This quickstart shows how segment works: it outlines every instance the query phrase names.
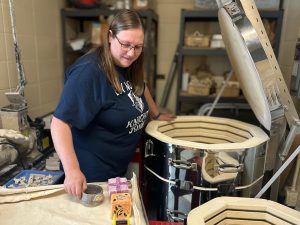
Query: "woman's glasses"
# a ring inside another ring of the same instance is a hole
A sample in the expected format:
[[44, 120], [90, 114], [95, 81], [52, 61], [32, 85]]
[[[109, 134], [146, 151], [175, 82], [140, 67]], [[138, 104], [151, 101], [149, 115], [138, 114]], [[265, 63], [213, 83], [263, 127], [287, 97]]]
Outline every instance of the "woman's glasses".
[[117, 36], [115, 36], [117, 40], [121, 46], [122, 50], [129, 52], [132, 49], [134, 49], [134, 52], [139, 53], [141, 53], [143, 49], [143, 45], [137, 45], [125, 44], [120, 41]]

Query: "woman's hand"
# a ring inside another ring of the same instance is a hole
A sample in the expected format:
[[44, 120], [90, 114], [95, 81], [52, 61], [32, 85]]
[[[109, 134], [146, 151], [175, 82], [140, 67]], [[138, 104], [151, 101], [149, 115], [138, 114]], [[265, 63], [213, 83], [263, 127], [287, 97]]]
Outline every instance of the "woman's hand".
[[165, 121], [171, 121], [175, 119], [176, 119], [176, 115], [171, 114], [167, 113], [160, 113], [156, 120]]
[[82, 192], [86, 190], [87, 186], [86, 179], [82, 172], [81, 173], [80, 169], [75, 169], [66, 173], [65, 174], [64, 187], [66, 192], [71, 195], [76, 197], [77, 199], [81, 199]]
[[51, 123], [51, 134], [53, 141], [55, 149], [58, 154], [63, 166], [65, 174], [64, 187], [67, 193], [80, 199], [83, 191], [87, 188], [86, 179], [80, 169], [79, 163], [76, 156], [73, 144], [73, 140], [70, 125], [63, 121], [53, 116]]
[[152, 97], [150, 92], [147, 86], [145, 86], [144, 96], [148, 105], [151, 117], [153, 120], [170, 121], [174, 120], [176, 117], [175, 115], [167, 113], [160, 113], [158, 108]]

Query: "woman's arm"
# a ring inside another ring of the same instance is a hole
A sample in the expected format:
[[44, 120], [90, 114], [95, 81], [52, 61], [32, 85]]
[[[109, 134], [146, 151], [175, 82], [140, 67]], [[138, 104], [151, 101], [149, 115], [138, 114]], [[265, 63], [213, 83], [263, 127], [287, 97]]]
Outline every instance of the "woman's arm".
[[76, 156], [73, 144], [71, 129], [69, 125], [63, 121], [53, 116], [51, 123], [51, 134], [53, 141], [55, 149], [58, 154], [63, 166], [65, 174], [65, 178], [64, 185], [66, 192], [81, 199], [81, 194], [86, 188], [86, 179], [82, 172], [81, 172], [77, 157]]
[[175, 115], [171, 114], [160, 113], [160, 112], [155, 102], [154, 101], [148, 88], [147, 85], [145, 85], [144, 96], [147, 102], [149, 109], [151, 118], [157, 120], [161, 120], [170, 121], [175, 119], [176, 117]]

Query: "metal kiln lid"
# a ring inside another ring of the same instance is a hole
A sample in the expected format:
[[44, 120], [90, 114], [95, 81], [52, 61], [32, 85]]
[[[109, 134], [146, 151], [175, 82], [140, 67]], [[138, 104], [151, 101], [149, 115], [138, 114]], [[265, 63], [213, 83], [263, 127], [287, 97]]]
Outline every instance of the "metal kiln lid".
[[[245, 17], [237, 22], [238, 21], [233, 22], [233, 20], [224, 8], [220, 8], [218, 14], [221, 31], [229, 58], [234, 71], [237, 75], [244, 95], [260, 123], [267, 129], [270, 130], [271, 126], [271, 115], [268, 103], [260, 76], [259, 72], [264, 70], [265, 74], [268, 70], [268, 60], [255, 30], [252, 26], [249, 20]], [[255, 55], [256, 59], [253, 59], [253, 55]]]

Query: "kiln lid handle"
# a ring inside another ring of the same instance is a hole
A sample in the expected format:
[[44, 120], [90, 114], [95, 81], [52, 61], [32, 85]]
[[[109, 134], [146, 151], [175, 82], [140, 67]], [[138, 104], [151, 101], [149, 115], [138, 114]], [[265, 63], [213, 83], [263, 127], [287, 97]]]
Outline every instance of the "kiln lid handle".
[[242, 165], [226, 164], [221, 164], [223, 165], [219, 165], [218, 170], [219, 172], [226, 173], [236, 173], [241, 172], [243, 171], [243, 167]]
[[169, 161], [169, 165], [170, 165], [178, 169], [193, 170], [197, 170], [197, 164], [195, 163], [191, 163], [187, 161], [183, 160], [176, 160], [169, 158], [168, 161]]

